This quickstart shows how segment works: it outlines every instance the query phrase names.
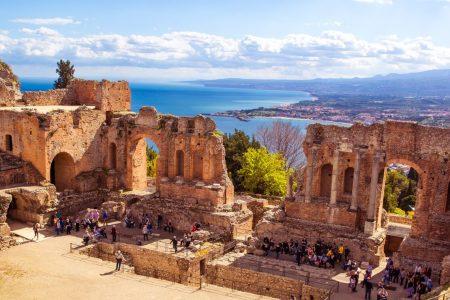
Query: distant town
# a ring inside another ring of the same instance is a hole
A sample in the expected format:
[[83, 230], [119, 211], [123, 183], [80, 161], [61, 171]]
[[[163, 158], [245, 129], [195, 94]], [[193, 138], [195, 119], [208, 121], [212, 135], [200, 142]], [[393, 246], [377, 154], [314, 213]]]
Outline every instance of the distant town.
[[235, 110], [214, 113], [213, 116], [222, 116], [235, 117], [243, 121], [253, 117], [280, 117], [310, 119], [348, 123], [361, 122], [365, 124], [371, 124], [375, 122], [391, 119], [409, 121], [414, 121], [424, 125], [430, 125], [444, 127], [450, 127], [450, 97], [431, 96], [415, 97], [381, 96], [353, 95], [314, 95], [313, 100], [307, 101], [302, 101], [292, 104], [267, 108], [261, 107], [255, 109]]

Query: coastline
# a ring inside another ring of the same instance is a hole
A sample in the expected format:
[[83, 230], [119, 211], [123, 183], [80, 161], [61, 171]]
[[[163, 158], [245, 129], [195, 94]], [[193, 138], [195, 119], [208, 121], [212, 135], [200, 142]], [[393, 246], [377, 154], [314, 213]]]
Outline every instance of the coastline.
[[329, 123], [333, 125], [339, 125], [343, 126], [348, 127], [352, 126], [355, 123], [350, 123], [338, 121], [322, 119], [302, 118], [289, 117], [279, 116], [258, 116], [256, 117], [250, 116], [247, 121], [244, 121], [239, 118], [235, 116], [230, 115], [210, 114], [202, 114], [202, 115], [210, 117], [231, 118], [235, 119], [242, 122], [247, 122], [251, 120], [273, 119], [291, 120], [298, 121], [314, 122], [316, 123], [325, 124]]

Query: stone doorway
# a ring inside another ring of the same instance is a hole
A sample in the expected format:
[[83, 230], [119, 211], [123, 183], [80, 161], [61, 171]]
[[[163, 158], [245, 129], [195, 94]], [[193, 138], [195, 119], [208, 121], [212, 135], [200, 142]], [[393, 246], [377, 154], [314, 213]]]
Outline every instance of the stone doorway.
[[75, 175], [75, 166], [73, 158], [67, 153], [62, 152], [55, 156], [51, 164], [50, 173], [50, 179], [51, 183], [55, 185], [58, 192], [61, 192], [67, 189], [74, 189], [73, 182]]
[[132, 156], [132, 190], [138, 190], [152, 192], [156, 192], [156, 186], [158, 174], [158, 163], [160, 152], [159, 148], [154, 141], [148, 138], [141, 138], [136, 142]]

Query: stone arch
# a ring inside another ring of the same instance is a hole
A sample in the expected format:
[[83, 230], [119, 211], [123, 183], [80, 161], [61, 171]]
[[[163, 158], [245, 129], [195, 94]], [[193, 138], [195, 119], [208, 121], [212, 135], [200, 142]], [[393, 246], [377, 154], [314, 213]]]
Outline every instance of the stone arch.
[[8, 134], [6, 134], [5, 137], [5, 147], [6, 151], [13, 151], [13, 142], [12, 135]]
[[349, 167], [345, 170], [344, 175], [344, 194], [352, 194], [353, 184], [354, 173], [354, 169], [353, 167]]
[[[427, 193], [422, 189], [430, 186], [427, 183], [428, 179], [427, 174], [420, 165], [406, 158], [398, 157], [390, 157], [385, 161], [384, 175], [387, 176], [387, 167], [395, 163], [396, 163], [408, 166], [413, 169], [417, 172], [418, 176], [417, 186], [415, 194], [416, 198], [414, 207], [415, 207], [413, 219], [412, 220], [410, 236], [414, 235], [418, 232], [422, 230], [426, 230], [426, 224], [428, 216], [428, 210], [430, 199], [423, 196]], [[380, 211], [377, 216], [378, 220], [377, 222], [381, 223], [382, 214], [381, 209], [383, 208], [384, 198], [385, 182], [383, 179], [379, 202]]]
[[117, 167], [117, 147], [115, 143], [110, 143], [109, 148], [109, 162], [108, 166], [110, 170], [111, 169], [115, 170]]
[[328, 163], [329, 164], [325, 164], [321, 167], [320, 182], [320, 196], [323, 197], [330, 197], [331, 191], [332, 173], [333, 169], [332, 165]]
[[199, 151], [194, 151], [193, 156], [193, 178], [196, 179], [202, 180], [203, 178], [203, 160], [202, 153]]
[[75, 164], [73, 159], [71, 155], [66, 152], [60, 152], [53, 158], [50, 169], [50, 179], [51, 183], [55, 185], [58, 192], [64, 191], [66, 189], [73, 189], [73, 183], [75, 176]]
[[[127, 189], [134, 190], [147, 190], [148, 186], [147, 175], [147, 144], [146, 139], [151, 140], [156, 147], [160, 150], [161, 149], [155, 138], [150, 134], [139, 134], [134, 137], [130, 143], [130, 147], [128, 152], [127, 165]], [[157, 160], [156, 185], [158, 190], [158, 185], [160, 178], [166, 176], [161, 170], [160, 165], [160, 159], [161, 153], [159, 153]]]
[[181, 150], [177, 150], [176, 153], [176, 176], [179, 176], [184, 177], [184, 152]]

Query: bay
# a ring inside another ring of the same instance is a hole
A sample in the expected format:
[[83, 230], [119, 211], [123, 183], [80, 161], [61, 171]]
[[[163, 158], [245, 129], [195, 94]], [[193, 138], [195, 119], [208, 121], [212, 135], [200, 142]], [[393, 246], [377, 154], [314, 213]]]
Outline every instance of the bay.
[[[227, 88], [205, 87], [201, 85], [197, 85], [180, 83], [130, 83], [132, 95], [132, 110], [137, 111], [143, 106], [153, 106], [161, 113], [183, 116], [193, 116], [199, 114], [205, 114], [230, 110], [258, 108], [259, 107], [269, 107], [302, 101], [311, 99], [310, 95], [304, 92]], [[252, 118], [248, 122], [229, 117], [212, 117], [215, 121], [219, 130], [225, 133], [232, 133], [236, 129], [242, 130], [249, 135], [253, 135], [259, 127], [271, 124], [275, 119], [281, 119], [303, 129], [305, 129], [309, 124], [318, 122], [326, 124], [331, 122], [312, 120], [277, 118]], [[21, 87], [23, 91], [47, 90], [52, 88], [52, 81], [48, 80], [25, 79], [21, 83]]]

